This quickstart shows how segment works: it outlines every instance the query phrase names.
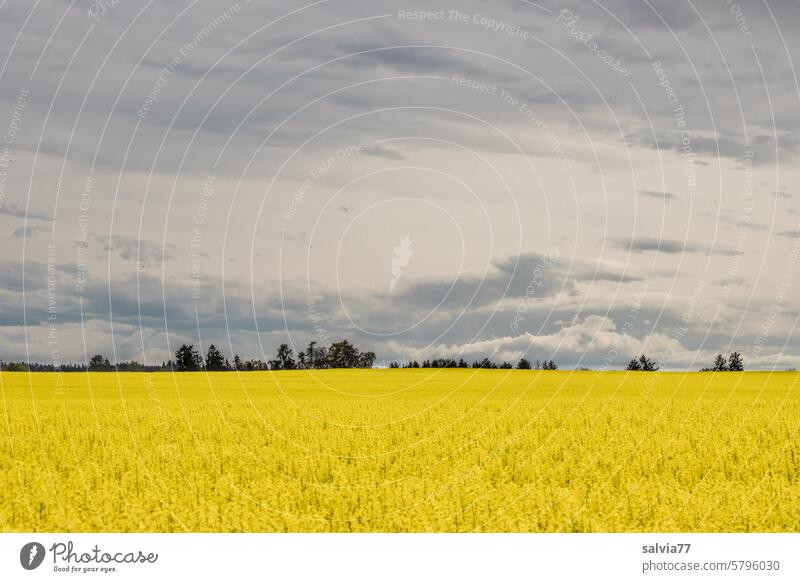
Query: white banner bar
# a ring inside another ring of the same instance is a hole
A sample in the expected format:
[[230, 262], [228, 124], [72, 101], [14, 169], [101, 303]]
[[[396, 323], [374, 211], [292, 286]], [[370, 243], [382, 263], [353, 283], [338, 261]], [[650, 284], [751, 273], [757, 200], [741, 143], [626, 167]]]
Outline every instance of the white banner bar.
[[61, 534], [0, 534], [0, 580], [188, 580], [192, 579], [314, 581], [480, 581], [674, 580], [687, 581], [800, 581], [800, 534]]

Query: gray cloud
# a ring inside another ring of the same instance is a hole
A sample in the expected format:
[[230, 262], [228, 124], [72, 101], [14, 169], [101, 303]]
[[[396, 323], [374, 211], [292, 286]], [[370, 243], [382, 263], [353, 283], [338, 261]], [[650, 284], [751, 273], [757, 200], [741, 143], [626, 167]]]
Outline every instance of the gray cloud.
[[[647, 238], [635, 238], [631, 240], [621, 240], [617, 243], [619, 247], [633, 252], [658, 252], [668, 254], [695, 253], [707, 253], [712, 251], [709, 246], [694, 242], [665, 239]], [[716, 254], [731, 256], [736, 254], [734, 250], [723, 248], [716, 248], [712, 250]]]
[[148, 266], [154, 264], [159, 264], [164, 261], [173, 258], [173, 249], [171, 245], [164, 247], [148, 241], [126, 236], [118, 235], [113, 235], [102, 238], [103, 249], [108, 252], [114, 252], [121, 258], [126, 261], [137, 261], [144, 266]]
[[0, 289], [17, 292], [28, 291], [34, 291], [46, 288], [47, 284], [47, 270], [46, 265], [33, 261], [29, 261], [24, 264], [18, 262], [4, 261], [0, 263]]
[[50, 228], [42, 226], [28, 226], [24, 227], [19, 227], [13, 231], [12, 235], [17, 238], [34, 238], [47, 233], [50, 232]]
[[10, 204], [4, 205], [0, 204], [0, 214], [4, 214], [10, 216], [35, 220], [52, 221], [52, 217], [40, 212], [32, 211], [27, 211], [14, 204]]
[[495, 261], [490, 271], [485, 275], [470, 275], [453, 280], [444, 279], [415, 282], [394, 296], [380, 295], [384, 299], [400, 305], [403, 311], [410, 307], [419, 308], [442, 308], [446, 310], [465, 307], [478, 308], [507, 299], [517, 299], [528, 297], [539, 299], [550, 297], [560, 292], [571, 293], [577, 281], [609, 281], [619, 283], [635, 281], [635, 277], [593, 267], [579, 261], [568, 262], [558, 258], [550, 258], [538, 253], [528, 253], [523, 255]]
[[397, 161], [405, 159], [407, 157], [397, 150], [375, 145], [373, 145], [366, 148], [364, 151], [367, 155], [375, 156], [389, 160]]
[[653, 198], [666, 202], [673, 200], [677, 198], [677, 196], [671, 193], [667, 192], [663, 192], [648, 190], [638, 190], [639, 194], [646, 197]]

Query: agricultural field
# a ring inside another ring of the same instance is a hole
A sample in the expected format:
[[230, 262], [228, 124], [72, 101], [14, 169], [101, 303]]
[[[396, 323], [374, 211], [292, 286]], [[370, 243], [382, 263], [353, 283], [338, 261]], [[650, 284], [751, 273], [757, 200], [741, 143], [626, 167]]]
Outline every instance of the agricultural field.
[[648, 532], [797, 531], [800, 526], [800, 376], [796, 373], [657, 373], [403, 369], [280, 372], [0, 374], [0, 527], [1, 531], [356, 532]]

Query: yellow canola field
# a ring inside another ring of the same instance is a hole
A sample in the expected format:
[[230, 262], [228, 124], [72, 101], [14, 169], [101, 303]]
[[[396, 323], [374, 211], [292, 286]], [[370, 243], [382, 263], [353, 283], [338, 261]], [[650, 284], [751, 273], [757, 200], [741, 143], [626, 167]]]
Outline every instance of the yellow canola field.
[[402, 369], [277, 372], [0, 374], [0, 530], [5, 531], [57, 531], [442, 532], [798, 531], [800, 524], [800, 376], [796, 373], [656, 373]]

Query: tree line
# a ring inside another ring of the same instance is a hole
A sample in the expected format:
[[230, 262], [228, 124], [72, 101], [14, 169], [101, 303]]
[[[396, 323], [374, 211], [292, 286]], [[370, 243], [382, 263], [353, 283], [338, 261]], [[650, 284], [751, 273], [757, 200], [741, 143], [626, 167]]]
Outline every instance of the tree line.
[[85, 364], [62, 363], [8, 362], [0, 361], [0, 370], [15, 372], [29, 371], [34, 372], [87, 372], [125, 371], [146, 372], [173, 371], [245, 371], [347, 368], [373, 368], [377, 355], [371, 351], [361, 351], [347, 339], [324, 346], [312, 341], [305, 350], [296, 353], [288, 344], [283, 343], [278, 347], [274, 359], [266, 360], [253, 359], [243, 360], [236, 353], [231, 361], [213, 344], [209, 345], [204, 357], [192, 344], [183, 344], [175, 351], [175, 358], [157, 365], [144, 365], [136, 361], [119, 362], [113, 365], [103, 354], [96, 354]]
[[700, 371], [703, 372], [732, 371], [737, 372], [744, 371], [743, 358], [739, 352], [732, 352], [726, 360], [723, 354], [717, 354], [717, 355], [711, 368], [701, 368]]
[[10, 372], [62, 372], [67, 373], [76, 372], [99, 371], [144, 372], [151, 372], [170, 371], [174, 369], [172, 361], [161, 362], [160, 364], [143, 364], [137, 361], [125, 361], [111, 364], [108, 359], [101, 355], [96, 355], [87, 363], [47, 363], [16, 361], [0, 361], [0, 370]]
[[[739, 372], [744, 371], [744, 364], [742, 355], [738, 352], [732, 352], [726, 360], [724, 354], [717, 354], [712, 366], [701, 368], [699, 372], [713, 372], [728, 371]], [[631, 371], [658, 371], [660, 367], [656, 362], [648, 358], [643, 353], [640, 357], [631, 359], [628, 364], [626, 370]]]
[[[7, 362], [0, 360], [0, 370], [11, 372], [57, 372], [116, 371], [127, 372], [194, 371], [251, 371], [362, 368], [374, 368], [377, 356], [371, 351], [361, 351], [347, 339], [325, 346], [313, 341], [303, 350], [295, 351], [286, 343], [280, 344], [273, 359], [265, 360], [254, 359], [242, 360], [236, 353], [231, 361], [213, 344], [209, 346], [204, 357], [193, 345], [183, 344], [175, 351], [175, 359], [153, 365], [146, 365], [136, 361], [125, 361], [112, 364], [103, 354], [96, 354], [85, 364], [65, 363]], [[463, 358], [437, 358], [432, 359], [390, 362], [389, 368], [448, 368], [546, 370], [558, 370], [558, 365], [551, 359], [530, 361], [523, 357], [515, 363], [505, 361], [498, 363], [488, 358], [468, 362]], [[701, 368], [700, 372], [744, 371], [743, 356], [738, 352], [731, 352], [727, 358], [722, 353], [716, 356], [712, 366]], [[626, 371], [657, 372], [660, 368], [657, 362], [643, 354], [628, 361]]]
[[537, 359], [533, 364], [525, 358], [521, 358], [515, 365], [507, 361], [500, 363], [496, 363], [487, 357], [480, 360], [476, 360], [471, 364], [462, 358], [458, 359], [457, 361], [453, 358], [437, 358], [435, 359], [426, 359], [421, 364], [416, 360], [406, 362], [392, 361], [389, 366], [391, 368], [462, 368], [485, 369], [513, 369], [528, 370], [532, 369], [541, 370], [557, 370], [559, 366], [552, 360], [547, 360], [541, 361]]
[[295, 352], [288, 344], [282, 343], [278, 348], [274, 359], [266, 361], [251, 359], [243, 362], [237, 353], [231, 362], [212, 344], [208, 349], [205, 360], [192, 345], [183, 344], [175, 353], [175, 370], [180, 371], [233, 371], [326, 369], [341, 368], [373, 368], [376, 358], [375, 352], [369, 351], [361, 351], [346, 339], [341, 341], [332, 343], [328, 346], [320, 346], [317, 342], [311, 341], [305, 350]]

